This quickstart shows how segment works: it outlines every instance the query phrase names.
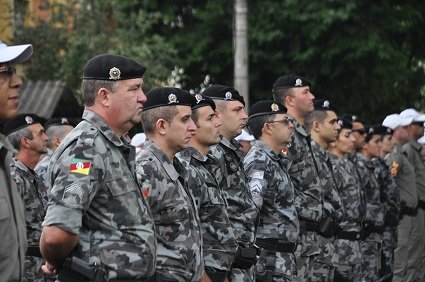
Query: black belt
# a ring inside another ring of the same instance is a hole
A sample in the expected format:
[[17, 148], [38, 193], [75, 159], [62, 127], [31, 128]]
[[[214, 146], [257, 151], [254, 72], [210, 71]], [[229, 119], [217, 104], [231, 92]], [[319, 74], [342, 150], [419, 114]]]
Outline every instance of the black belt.
[[418, 203], [418, 208], [424, 209], [425, 211], [425, 201], [419, 200]]
[[263, 239], [257, 238], [256, 241], [256, 245], [261, 248], [263, 248], [267, 250], [275, 251], [287, 253], [294, 253], [296, 249], [297, 245], [297, 243], [291, 242], [279, 242], [279, 240], [270, 238], [271, 239]]
[[319, 224], [319, 223], [314, 221], [301, 218], [299, 220], [300, 228], [300, 232], [304, 232], [309, 231], [317, 232]]
[[353, 241], [360, 240], [361, 236], [361, 233], [356, 231], [343, 231], [338, 234], [338, 239], [342, 239], [349, 240]]
[[39, 257], [41, 258], [42, 257], [39, 246], [38, 245], [36, 246], [28, 246], [26, 254], [26, 256]]
[[418, 208], [416, 207], [417, 208], [412, 208], [405, 206], [404, 205], [401, 209], [401, 215], [417, 216], [417, 212]]

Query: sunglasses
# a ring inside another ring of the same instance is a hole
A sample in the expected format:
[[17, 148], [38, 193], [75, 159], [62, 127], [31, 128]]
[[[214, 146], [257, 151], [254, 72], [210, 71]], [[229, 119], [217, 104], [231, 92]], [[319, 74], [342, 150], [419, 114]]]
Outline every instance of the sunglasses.
[[14, 66], [6, 65], [8, 66], [4, 66], [0, 67], [0, 74], [7, 74], [5, 75], [10, 76], [16, 73], [16, 68]]
[[361, 128], [359, 129], [353, 129], [352, 132], [357, 132], [361, 135], [363, 135], [367, 132], [365, 132], [365, 128]]
[[287, 116], [288, 117], [286, 117], [281, 120], [276, 120], [268, 122], [269, 123], [273, 123], [278, 122], [282, 123], [286, 125], [290, 125], [288, 124], [293, 122], [293, 119]]

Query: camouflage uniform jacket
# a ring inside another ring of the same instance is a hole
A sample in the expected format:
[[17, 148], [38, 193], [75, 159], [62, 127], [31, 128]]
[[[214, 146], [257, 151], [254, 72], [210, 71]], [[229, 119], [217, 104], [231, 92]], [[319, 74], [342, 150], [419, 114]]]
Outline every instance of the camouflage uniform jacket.
[[1, 240], [0, 247], [0, 276], [2, 281], [22, 281], [24, 269], [25, 255], [27, 247], [25, 216], [25, 210], [23, 201], [14, 182], [11, 177], [10, 171], [12, 160], [13, 147], [5, 138], [1, 133], [0, 136], [0, 222], [0, 236]]
[[362, 224], [364, 217], [364, 213], [365, 207], [362, 203], [361, 187], [350, 169], [352, 169], [352, 165], [347, 158], [339, 158], [334, 155], [330, 155], [330, 157], [336, 181], [337, 188], [345, 211], [345, 216], [341, 223], [341, 226], [344, 231], [352, 231], [361, 232]]
[[312, 151], [311, 144], [310, 145], [311, 139], [302, 125], [294, 120], [294, 126], [291, 145], [288, 149], [286, 162], [288, 172], [291, 178], [295, 188], [295, 204], [299, 218], [301, 218], [318, 222], [322, 218], [323, 212], [323, 191], [319, 176], [319, 172], [321, 168]]
[[367, 205], [365, 223], [370, 224], [376, 227], [380, 227], [384, 226], [385, 210], [384, 206], [381, 201], [381, 189], [380, 185], [377, 180], [374, 173], [374, 167], [372, 161], [365, 158], [365, 156], [359, 153], [357, 156], [358, 158], [358, 166], [360, 174], [364, 184]]
[[405, 203], [408, 208], [416, 208], [418, 205], [418, 196], [416, 186], [416, 177], [414, 168], [409, 161], [406, 155], [403, 151], [401, 145], [396, 145], [391, 153], [390, 153], [385, 156], [385, 160], [387, 164], [390, 168], [390, 172], [393, 176], [398, 188], [400, 196], [400, 201]]
[[11, 165], [11, 177], [15, 182], [25, 205], [25, 215], [28, 245], [34, 246], [38, 246], [39, 244], [41, 233], [41, 224], [45, 215], [45, 209], [44, 204], [46, 201], [43, 197], [43, 191], [40, 191], [38, 184], [41, 180], [36, 176], [34, 171], [31, 170], [20, 161], [14, 158]]
[[157, 243], [157, 267], [156, 271], [165, 274], [169, 272], [176, 274], [180, 277], [184, 277], [185, 281], [198, 281], [203, 271], [202, 235], [197, 211], [193, 196], [187, 186], [188, 177], [187, 172], [180, 162], [175, 157], [172, 163], [160, 148], [148, 138], [145, 143], [137, 159], [137, 178], [144, 195], [148, 201], [151, 208], [155, 224]]
[[421, 149], [421, 145], [415, 140], [410, 140], [409, 142], [403, 145], [403, 150], [407, 155], [408, 159], [412, 165], [415, 171], [416, 179], [416, 189], [417, 187], [418, 200], [425, 201], [425, 165], [421, 157], [420, 153]]
[[85, 110], [83, 114], [83, 121], [65, 137], [53, 155], [48, 171], [49, 177], [49, 203], [43, 226], [54, 225], [80, 237], [80, 241], [74, 250], [74, 254], [91, 263], [95, 262], [107, 268], [109, 279], [132, 279], [149, 277], [153, 275], [156, 262], [156, 245], [153, 221], [149, 208], [141, 193], [136, 181], [134, 156], [135, 152], [134, 147], [129, 145], [125, 140], [117, 136], [100, 116], [89, 110]]
[[228, 213], [233, 229], [236, 240], [245, 247], [249, 247], [254, 243], [256, 224], [258, 216], [258, 209], [253, 201], [251, 193], [248, 188], [247, 183], [247, 177], [243, 168], [243, 159], [242, 152], [239, 150], [240, 144], [234, 139], [230, 141], [222, 136], [220, 143], [210, 148], [210, 152], [211, 156], [219, 161], [218, 165], [214, 164], [208, 166], [209, 170], [213, 172], [223, 192], [228, 205]]
[[374, 171], [376, 178], [379, 183], [381, 187], [381, 202], [383, 203], [385, 210], [385, 225], [397, 226], [398, 224], [401, 207], [400, 204], [400, 197], [398, 189], [393, 176], [391, 174], [388, 166], [385, 161], [379, 158], [373, 158], [372, 162], [374, 165], [375, 170]]
[[38, 162], [34, 169], [34, 170], [36, 173], [42, 180], [45, 186], [48, 187], [48, 176], [47, 172], [48, 168], [53, 152], [52, 150], [48, 149], [48, 151], [45, 157]]
[[299, 223], [294, 203], [294, 188], [291, 180], [285, 169], [282, 159], [282, 154], [277, 155], [270, 147], [260, 140], [256, 140], [254, 144], [246, 156], [244, 162], [245, 171], [248, 177], [248, 185], [251, 191], [254, 201], [260, 210], [259, 221], [257, 232], [257, 238], [266, 239], [272, 238], [288, 242], [296, 242], [298, 237], [299, 227]]
[[221, 189], [218, 185], [215, 178], [207, 168], [207, 164], [216, 161], [202, 154], [193, 148], [188, 148], [177, 154], [178, 158], [187, 170], [189, 175], [188, 186], [196, 202], [202, 230], [203, 248], [203, 254], [205, 266], [227, 271], [230, 270], [237, 249], [237, 245], [227, 212], [228, 207]]

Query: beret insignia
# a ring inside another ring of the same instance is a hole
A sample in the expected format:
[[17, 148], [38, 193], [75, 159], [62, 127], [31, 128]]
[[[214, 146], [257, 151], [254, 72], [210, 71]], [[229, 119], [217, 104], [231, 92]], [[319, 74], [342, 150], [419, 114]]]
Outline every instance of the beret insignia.
[[339, 120], [337, 121], [338, 125], [342, 126], [344, 124], [342, 120]]
[[205, 99], [201, 96], [203, 95], [197, 94], [195, 95], [196, 103], [198, 104], [203, 100]]
[[274, 102], [271, 106], [272, 111], [279, 111], [279, 106], [275, 103]]
[[31, 116], [27, 116], [26, 115], [25, 120], [27, 124], [32, 124], [34, 122]]
[[225, 95], [225, 100], [232, 100], [232, 93], [230, 92], [226, 92]]
[[295, 86], [298, 86], [296, 87], [301, 86], [302, 86], [302, 80], [299, 78], [297, 78], [295, 82]]
[[328, 100], [325, 100], [323, 103], [323, 107], [328, 108], [329, 108], [330, 104]]
[[169, 94], [168, 96], [169, 104], [173, 103], [177, 103], [178, 102], [177, 100], [177, 96], [174, 94]]
[[110, 69], [109, 74], [110, 75], [109, 79], [115, 80], [119, 80], [121, 76], [121, 72], [118, 68], [114, 67]]

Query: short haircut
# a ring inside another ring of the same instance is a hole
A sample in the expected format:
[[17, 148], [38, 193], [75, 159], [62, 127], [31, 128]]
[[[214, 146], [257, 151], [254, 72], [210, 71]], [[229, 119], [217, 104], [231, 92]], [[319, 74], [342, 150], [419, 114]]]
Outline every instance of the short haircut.
[[85, 106], [93, 106], [97, 95], [98, 90], [101, 88], [105, 88], [113, 92], [115, 92], [117, 88], [119, 81], [97, 80], [83, 79], [81, 86], [82, 88], [82, 96], [83, 102]]
[[20, 150], [20, 142], [23, 137], [30, 139], [33, 139], [33, 135], [31, 129], [30, 131], [29, 127], [26, 127], [13, 132], [7, 136], [7, 139], [12, 145], [15, 149]]
[[228, 105], [228, 101], [226, 101], [218, 99], [214, 99], [214, 97], [211, 97], [215, 103], [216, 105], [216, 110], [220, 112], [222, 112], [226, 111], [227, 105]]
[[47, 142], [47, 144], [48, 148], [52, 148], [52, 146], [54, 142], [54, 138], [57, 137], [63, 139], [68, 132], [68, 127], [74, 127], [71, 125], [51, 125], [53, 126], [49, 126], [45, 132], [49, 139]]
[[319, 121], [317, 122], [322, 123], [328, 115], [328, 111], [314, 111], [309, 113], [308, 113], [304, 120], [304, 125], [308, 132], [310, 132], [311, 129], [314, 121]]
[[283, 89], [278, 89], [274, 91], [273, 92], [273, 97], [274, 101], [280, 102], [281, 103], [286, 106], [285, 101], [287, 96], [293, 96], [293, 88], [281, 88]]
[[145, 133], [147, 134], [151, 134], [155, 132], [156, 128], [155, 127], [156, 123], [159, 119], [163, 119], [169, 123], [173, 120], [174, 117], [177, 113], [177, 107], [175, 106], [163, 106], [161, 107], [153, 108], [146, 111], [142, 111], [141, 120], [142, 125]]
[[262, 115], [254, 117], [248, 120], [248, 128], [250, 132], [254, 137], [256, 139], [257, 139], [261, 138], [262, 134], [262, 129], [265, 123], [273, 121], [275, 114], [270, 114], [272, 115]]

